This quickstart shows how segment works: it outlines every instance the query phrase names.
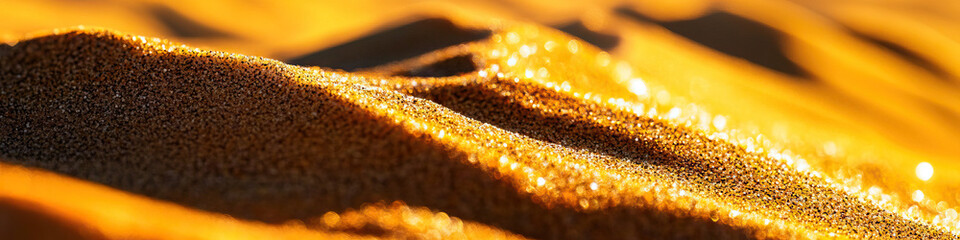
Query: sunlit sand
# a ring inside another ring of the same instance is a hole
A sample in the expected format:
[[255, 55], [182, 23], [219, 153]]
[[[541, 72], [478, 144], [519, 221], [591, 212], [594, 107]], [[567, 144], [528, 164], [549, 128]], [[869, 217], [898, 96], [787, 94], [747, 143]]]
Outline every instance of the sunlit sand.
[[[0, 45], [0, 233], [11, 238], [102, 239], [502, 238], [507, 239], [764, 238], [861, 238], [954, 239], [960, 229], [957, 213], [960, 146], [960, 69], [955, 62], [959, 36], [949, 30], [960, 6], [948, 3], [916, 3], [915, 8], [947, 15], [922, 15], [892, 7], [851, 2], [730, 0], [716, 2], [559, 4], [549, 7], [535, 1], [517, 1], [515, 10], [484, 2], [413, 4], [393, 10], [366, 1], [319, 10], [346, 19], [339, 23], [303, 23], [303, 32], [288, 33], [252, 22], [248, 29], [223, 20], [252, 6], [236, 3], [233, 10], [203, 16], [204, 7], [188, 10], [177, 4], [136, 4], [108, 6], [100, 16], [79, 14], [62, 18], [74, 27], [59, 26], [61, 20], [8, 15], [7, 45]], [[731, 23], [753, 49], [697, 40], [704, 24]], [[167, 31], [127, 14], [130, 7], [155, 13]], [[67, 13], [64, 6], [37, 1], [17, 7]], [[317, 4], [291, 2], [270, 7], [291, 12]], [[370, 9], [351, 18], [332, 9]], [[577, 13], [565, 19], [531, 10], [542, 6], [542, 12]], [[889, 30], [870, 24], [887, 15]], [[113, 26], [104, 19], [132, 19]], [[340, 32], [341, 38], [320, 37]]]

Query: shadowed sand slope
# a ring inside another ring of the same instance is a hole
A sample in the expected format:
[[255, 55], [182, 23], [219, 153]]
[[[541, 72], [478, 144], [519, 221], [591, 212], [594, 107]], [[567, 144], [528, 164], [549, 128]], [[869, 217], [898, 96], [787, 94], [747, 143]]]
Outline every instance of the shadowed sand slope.
[[[661, 213], [647, 207], [625, 206], [603, 211], [582, 211], [578, 208], [545, 206], [538, 197], [519, 191], [516, 183], [498, 179], [498, 173], [472, 164], [486, 148], [458, 146], [438, 140], [432, 135], [401, 125], [398, 121], [448, 123], [443, 127], [489, 131], [495, 130], [457, 115], [428, 101], [368, 87], [336, 73], [318, 73], [259, 58], [232, 57], [181, 47], [145, 44], [135, 37], [115, 35], [107, 32], [74, 32], [22, 42], [3, 59], [4, 68], [4, 112], [11, 113], [2, 123], [11, 129], [3, 134], [3, 157], [9, 163], [46, 169], [146, 196], [246, 219], [277, 223], [290, 220], [309, 220], [330, 211], [338, 212], [367, 203], [398, 200], [537, 237], [598, 236], [619, 222], [645, 235], [689, 233], [641, 224], [645, 222], [676, 222], [675, 226], [699, 226], [691, 234], [740, 234], [736, 231], [705, 219]], [[530, 145], [524, 151], [537, 151]], [[430, 115], [414, 117], [418, 112]]]

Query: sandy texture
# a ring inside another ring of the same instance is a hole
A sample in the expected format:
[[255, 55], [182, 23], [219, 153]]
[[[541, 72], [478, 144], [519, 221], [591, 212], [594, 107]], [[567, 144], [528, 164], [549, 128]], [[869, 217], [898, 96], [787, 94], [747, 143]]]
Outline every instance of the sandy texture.
[[[224, 213], [241, 220], [301, 226], [306, 230], [380, 237], [505, 236], [515, 233], [534, 238], [718, 237], [723, 238], [812, 236], [835, 234], [871, 238], [877, 237], [944, 238], [949, 232], [908, 219], [830, 185], [825, 179], [724, 141], [695, 128], [634, 112], [620, 103], [581, 97], [577, 88], [519, 74], [507, 66], [532, 67], [546, 58], [570, 64], [546, 70], [558, 75], [580, 72], [595, 75], [589, 81], [599, 83], [610, 77], [586, 64], [596, 49], [544, 49], [521, 60], [500, 59], [486, 55], [480, 50], [517, 47], [504, 38], [519, 37], [524, 44], [543, 45], [547, 41], [568, 42], [568, 37], [532, 26], [500, 26], [491, 40], [453, 48], [366, 75], [291, 66], [268, 59], [201, 50], [156, 40], [98, 30], [70, 31], [23, 41], [5, 51], [0, 59], [5, 133], [1, 136], [5, 171], [11, 171], [11, 164], [43, 169], [203, 211]], [[386, 76], [394, 69], [428, 69], [432, 61], [465, 54], [480, 63], [477, 71], [444, 78], [402, 78]], [[441, 215], [404, 220], [409, 215], [435, 215], [428, 210], [405, 210], [404, 204], [364, 206], [369, 203], [396, 201], [436, 210]], [[165, 233], [144, 227], [143, 236], [162, 237]], [[93, 228], [111, 228], [79, 217]]]
[[81, 3], [39, 0], [6, 3], [0, 10], [0, 46], [0, 239], [326, 239], [357, 238], [420, 239], [728, 239], [758, 238], [957, 239], [959, 231], [960, 125], [960, 36], [955, 32], [960, 6], [952, 1], [761, 0], [607, 1], [564, 2], [529, 0], [481, 1], [289, 1], [117, 2], [94, 0]]

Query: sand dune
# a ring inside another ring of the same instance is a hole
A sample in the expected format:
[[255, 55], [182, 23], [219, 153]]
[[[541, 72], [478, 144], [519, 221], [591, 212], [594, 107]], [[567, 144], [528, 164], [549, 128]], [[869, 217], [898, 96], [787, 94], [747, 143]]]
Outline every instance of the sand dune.
[[[641, 8], [619, 7], [605, 20], [544, 25], [501, 20], [479, 21], [471, 17], [427, 18], [336, 46], [283, 61], [206, 49], [99, 28], [73, 28], [32, 35], [0, 48], [0, 235], [17, 239], [132, 239], [396, 238], [413, 239], [484, 238], [591, 239], [682, 238], [863, 238], [956, 239], [955, 185], [950, 137], [955, 88], [936, 81], [953, 79], [948, 57], [936, 58], [926, 66], [913, 65], [814, 20], [801, 9], [774, 16], [761, 10], [800, 8], [778, 1], [752, 6], [749, 1], [726, 1], [723, 11], [690, 21]], [[242, 35], [194, 22], [159, 4], [152, 9], [181, 35], [238, 42]], [[759, 53], [699, 38], [701, 27], [750, 26]], [[870, 17], [855, 12], [880, 10], [850, 4], [822, 5], [810, 0], [809, 7], [854, 23]], [[937, 177], [929, 181], [913, 171], [920, 160], [937, 165]], [[852, 25], [868, 39], [870, 26]], [[916, 76], [916, 83], [902, 82], [903, 76]], [[934, 33], [920, 39], [935, 42]]]
[[[574, 90], [556, 90], [542, 80], [514, 76], [510, 70], [488, 71], [496, 59], [485, 59], [480, 71], [450, 77], [414, 79], [370, 76], [292, 66], [268, 59], [195, 49], [146, 38], [97, 30], [67, 32], [23, 41], [3, 53], [4, 112], [12, 113], [2, 120], [8, 131], [2, 140], [6, 163], [43, 169], [204, 211], [224, 213], [237, 218], [272, 223], [302, 221], [309, 230], [388, 236], [405, 232], [448, 231], [446, 225], [414, 224], [413, 229], [395, 229], [373, 220], [364, 227], [335, 227], [323, 223], [325, 213], [361, 207], [366, 203], [401, 201], [534, 238], [601, 238], [739, 236], [808, 234], [809, 229], [828, 229], [862, 237], [887, 235], [930, 237], [947, 233], [889, 212], [836, 188], [819, 178], [690, 128], [638, 114], [616, 105], [577, 97]], [[483, 42], [439, 53], [435, 58], [489, 48]], [[543, 39], [565, 40], [563, 36], [543, 29], [540, 37], [522, 40], [534, 44]], [[579, 54], [549, 54], [553, 60], [581, 61]], [[559, 69], [570, 72], [592, 70], [588, 66]], [[97, 230], [96, 219], [78, 219]], [[399, 218], [403, 216], [374, 214], [379, 218]], [[768, 220], [781, 229], [770, 232]], [[588, 55], [594, 49], [585, 48], [577, 53]], [[531, 63], [542, 55], [528, 55]]]

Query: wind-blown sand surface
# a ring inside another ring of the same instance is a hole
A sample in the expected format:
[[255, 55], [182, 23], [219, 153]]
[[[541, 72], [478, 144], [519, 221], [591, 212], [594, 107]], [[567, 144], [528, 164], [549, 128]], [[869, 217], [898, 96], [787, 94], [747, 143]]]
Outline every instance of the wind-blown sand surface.
[[[167, 41], [96, 28], [64, 29], [23, 39], [0, 50], [0, 234], [16, 238], [155, 239], [372, 238], [472, 238], [613, 239], [658, 238], [862, 238], [955, 239], [957, 217], [948, 190], [956, 177], [942, 177], [938, 185], [919, 187], [888, 166], [914, 166], [914, 161], [879, 166], [874, 158], [854, 155], [856, 143], [846, 156], [822, 142], [827, 130], [796, 133], [787, 138], [763, 134], [777, 129], [738, 121], [784, 118], [775, 112], [743, 113], [768, 107], [760, 104], [738, 109], [680, 93], [671, 98], [674, 82], [641, 79], [638, 74], [673, 74], [672, 65], [653, 70], [633, 67], [585, 41], [539, 25], [497, 21], [468, 24], [430, 20], [431, 26], [464, 25], [462, 35], [471, 41], [433, 50], [423, 55], [396, 53], [399, 62], [364, 65], [350, 71], [292, 65], [271, 59], [196, 48]], [[695, 58], [703, 74], [724, 80], [750, 72], [760, 79], [783, 77], [752, 70], [730, 70], [707, 55], [661, 56], [651, 49], [647, 57]], [[638, 27], [620, 34], [635, 50], [655, 45], [673, 51], [666, 38]], [[776, 103], [795, 114], [842, 113], [845, 107], [817, 108], [817, 102], [793, 105]], [[918, 155], [893, 149], [887, 158]], [[738, 86], [716, 86], [729, 94], [744, 90]], [[850, 121], [810, 117], [814, 123]], [[339, 62], [368, 60], [351, 56]], [[767, 95], [730, 95], [763, 99]], [[926, 199], [916, 188], [929, 189]]]

